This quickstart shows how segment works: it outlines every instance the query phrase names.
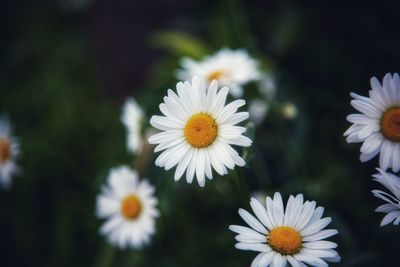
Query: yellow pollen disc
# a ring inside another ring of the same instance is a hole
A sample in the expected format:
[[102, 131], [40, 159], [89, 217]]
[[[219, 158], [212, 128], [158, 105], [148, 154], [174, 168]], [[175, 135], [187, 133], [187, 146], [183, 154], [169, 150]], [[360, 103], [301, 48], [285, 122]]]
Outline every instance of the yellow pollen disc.
[[202, 148], [207, 147], [213, 143], [217, 136], [217, 132], [218, 128], [216, 123], [214, 119], [210, 115], [203, 113], [199, 113], [189, 118], [184, 129], [184, 134], [187, 141], [189, 143], [194, 147], [198, 148]]
[[0, 138], [0, 163], [2, 163], [8, 161], [11, 157], [11, 145], [9, 140], [5, 138]]
[[207, 76], [208, 81], [210, 82], [214, 80], [214, 79], [217, 80], [221, 78], [222, 75], [223, 77], [224, 72], [221, 70], [216, 70], [212, 72]]
[[272, 249], [284, 255], [292, 255], [297, 253], [300, 251], [302, 243], [302, 239], [299, 232], [290, 227], [282, 226], [283, 227], [278, 227], [271, 230], [267, 237], [267, 242]]
[[386, 139], [397, 142], [400, 141], [400, 107], [394, 107], [389, 109], [384, 112], [381, 118], [380, 125], [381, 123], [381, 130]]
[[140, 201], [137, 196], [133, 195], [130, 195], [126, 197], [122, 201], [120, 209], [122, 214], [125, 218], [130, 220], [135, 219], [138, 217], [142, 209], [142, 206]]

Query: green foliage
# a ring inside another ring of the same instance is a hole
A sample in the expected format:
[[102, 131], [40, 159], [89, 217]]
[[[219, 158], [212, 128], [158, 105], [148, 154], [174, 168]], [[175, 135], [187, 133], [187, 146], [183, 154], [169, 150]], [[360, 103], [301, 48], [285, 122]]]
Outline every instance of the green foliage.
[[[295, 0], [268, 4], [263, 1], [223, 1], [198, 4], [197, 17], [182, 17], [183, 27], [194, 21], [197, 26], [190, 30], [161, 30], [150, 33], [150, 47], [160, 48], [165, 52], [149, 70], [148, 80], [136, 96], [148, 115], [155, 114], [167, 88], [173, 88], [176, 82], [174, 73], [182, 56], [200, 58], [222, 47], [245, 48], [261, 60], [264, 70], [274, 74], [278, 81], [278, 91], [265, 122], [258, 128], [251, 128], [248, 134], [255, 138], [251, 149], [241, 151], [249, 164], [241, 170], [247, 185], [235, 173], [222, 177], [217, 176], [203, 188], [183, 182], [174, 182], [172, 173], [155, 167], [152, 162], [144, 168], [143, 174], [156, 186], [161, 216], [157, 222], [157, 232], [150, 245], [141, 251], [113, 249], [97, 232], [101, 222], [94, 216], [95, 198], [111, 167], [131, 163], [134, 159], [128, 154], [125, 145], [125, 133], [119, 119], [123, 98], [101, 92], [96, 72], [99, 64], [88, 37], [90, 12], [74, 14], [66, 13], [44, 1], [22, 7], [12, 3], [7, 7], [11, 14], [3, 18], [9, 23], [10, 31], [0, 69], [0, 108], [11, 117], [15, 134], [21, 141], [22, 155], [19, 161], [23, 173], [15, 179], [11, 191], [0, 190], [1, 215], [0, 222], [2, 266], [164, 266], [248, 266], [256, 253], [236, 250], [234, 236], [228, 229], [228, 224], [243, 224], [237, 213], [239, 207], [248, 209], [248, 191], [262, 190], [269, 195], [279, 190], [286, 199], [291, 194], [304, 193], [307, 199], [316, 200], [333, 219], [332, 228], [339, 228], [339, 235], [333, 238], [344, 261], [334, 266], [396, 266], [400, 235], [399, 229], [392, 226], [378, 227], [382, 216], [373, 212], [380, 203], [369, 191], [378, 186], [369, 178], [378, 162], [360, 163], [358, 159], [359, 146], [346, 144], [342, 135], [348, 125], [344, 118], [351, 112], [349, 92], [355, 91], [365, 95], [369, 89], [368, 80], [373, 74], [381, 78], [386, 71], [398, 71], [399, 36], [393, 27], [399, 5], [393, 2], [388, 6], [371, 3], [342, 5], [335, 2], [299, 5]], [[281, 113], [282, 104], [288, 101], [295, 104], [300, 112], [294, 120], [284, 119]], [[254, 85], [249, 85], [246, 98], [258, 96]], [[124, 96], [134, 95], [134, 88]]]

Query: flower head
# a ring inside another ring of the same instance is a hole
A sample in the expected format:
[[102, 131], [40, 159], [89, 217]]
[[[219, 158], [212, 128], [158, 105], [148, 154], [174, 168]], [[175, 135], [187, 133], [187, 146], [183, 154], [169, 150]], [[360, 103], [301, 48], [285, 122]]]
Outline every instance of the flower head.
[[252, 198], [250, 204], [256, 216], [256, 218], [244, 209], [239, 209], [239, 214], [242, 218], [250, 227], [244, 226], [232, 225], [228, 228], [237, 234], [236, 239], [238, 242], [235, 247], [242, 250], [251, 250], [259, 253], [252, 262], [252, 267], [280, 266], [283, 267], [289, 262], [292, 267], [311, 265], [312, 266], [327, 266], [327, 261], [336, 262], [340, 260], [340, 257], [334, 249], [337, 247], [336, 243], [323, 240], [338, 233], [338, 231], [333, 229], [323, 229], [331, 222], [331, 218], [322, 218], [324, 208], [320, 207], [316, 207], [316, 201], [307, 201], [303, 203], [303, 195], [299, 194], [295, 197], [291, 195], [285, 210], [280, 193], [275, 193], [274, 198], [266, 197], [266, 208], [254, 198]]
[[105, 235], [110, 242], [122, 249], [129, 247], [134, 248], [140, 248], [144, 245], [149, 242], [151, 236], [155, 231], [155, 219], [159, 214], [156, 208], [157, 200], [154, 196], [154, 187], [145, 180], [140, 181], [137, 172], [126, 166], [122, 166], [111, 169], [108, 178], [107, 185], [103, 188], [101, 193], [97, 198], [97, 216], [108, 220], [102, 226], [100, 230], [101, 234]]
[[11, 186], [12, 178], [14, 174], [18, 173], [19, 169], [15, 162], [20, 153], [19, 148], [19, 142], [12, 136], [11, 131], [11, 127], [8, 119], [3, 116], [0, 120], [0, 183], [4, 188], [8, 188]]
[[134, 154], [140, 152], [142, 145], [142, 137], [141, 133], [142, 129], [143, 111], [137, 103], [134, 98], [128, 98], [123, 106], [121, 120], [126, 128], [127, 132], [127, 146], [130, 151]]
[[400, 171], [400, 80], [398, 74], [386, 74], [382, 85], [374, 76], [371, 80], [371, 84], [372, 90], [369, 91], [369, 97], [365, 97], [352, 93], [351, 96], [355, 99], [351, 101], [351, 105], [361, 113], [348, 115], [347, 120], [353, 124], [344, 134], [348, 143], [355, 143], [362, 142], [360, 160], [363, 162], [368, 161], [380, 153], [380, 168], [384, 171], [391, 167], [394, 172]]
[[227, 174], [227, 169], [233, 169], [235, 165], [244, 166], [245, 162], [231, 146], [250, 146], [253, 141], [242, 135], [247, 129], [236, 125], [250, 117], [247, 112], [237, 112], [238, 108], [245, 104], [245, 100], [237, 100], [225, 105], [226, 100], [229, 89], [225, 87], [218, 91], [217, 81], [213, 81], [207, 91], [203, 82], [195, 77], [192, 82], [177, 83], [177, 95], [172, 90], [168, 90], [168, 95], [164, 97], [164, 101], [159, 107], [164, 116], [152, 116], [150, 123], [153, 127], [163, 131], [149, 137], [149, 143], [156, 144], [155, 152], [163, 151], [156, 160], [155, 164], [168, 170], [176, 166], [175, 180], [179, 180], [185, 171], [187, 182], [191, 183], [195, 174], [200, 187], [205, 185], [205, 177], [212, 179], [212, 168], [221, 175]]
[[397, 176], [391, 173], [387, 173], [380, 169], [378, 169], [379, 173], [373, 175], [375, 181], [376, 181], [382, 185], [386, 188], [388, 192], [380, 190], [373, 190], [372, 192], [374, 196], [385, 201], [387, 203], [380, 206], [376, 209], [376, 212], [380, 212], [387, 213], [381, 223], [381, 227], [393, 222], [394, 225], [399, 225], [400, 221], [400, 177]]
[[177, 72], [178, 79], [183, 80], [191, 80], [193, 76], [197, 76], [204, 82], [210, 84], [213, 80], [217, 80], [221, 86], [226, 86], [230, 88], [230, 92], [233, 96], [238, 97], [242, 96], [243, 92], [242, 86], [251, 81], [258, 80], [262, 77], [259, 71], [259, 63], [250, 57], [246, 51], [242, 49], [238, 50], [233, 50], [225, 48], [199, 62], [189, 58], [184, 58], [181, 63], [182, 69]]
[[250, 102], [249, 109], [250, 120], [254, 122], [257, 126], [261, 124], [264, 120], [267, 114], [269, 108], [268, 104], [264, 100], [257, 98], [255, 99], [254, 99]]

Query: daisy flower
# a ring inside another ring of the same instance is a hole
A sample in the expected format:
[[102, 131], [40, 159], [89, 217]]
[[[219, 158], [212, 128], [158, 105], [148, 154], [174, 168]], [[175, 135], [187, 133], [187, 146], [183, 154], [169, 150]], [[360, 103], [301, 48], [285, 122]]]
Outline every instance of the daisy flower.
[[361, 113], [353, 114], [347, 116], [347, 120], [353, 124], [344, 134], [348, 143], [354, 143], [363, 142], [360, 150], [361, 152], [360, 160], [363, 162], [368, 161], [380, 153], [379, 163], [381, 168], [385, 171], [390, 167], [395, 172], [400, 171], [400, 82], [398, 74], [386, 74], [382, 85], [374, 76], [371, 80], [371, 86], [372, 90], [369, 91], [369, 97], [365, 97], [352, 93], [351, 96], [355, 99], [351, 101], [351, 105]]
[[385, 201], [387, 203], [380, 206], [376, 209], [376, 212], [382, 212], [387, 214], [383, 219], [380, 225], [384, 226], [392, 222], [395, 225], [399, 225], [400, 221], [400, 178], [393, 174], [385, 172], [378, 168], [379, 173], [374, 175], [373, 175], [375, 182], [376, 181], [382, 185], [387, 188], [388, 193], [380, 190], [373, 190], [372, 192], [374, 196]]
[[141, 108], [133, 98], [128, 98], [125, 102], [122, 109], [122, 113], [121, 120], [127, 131], [127, 144], [128, 150], [135, 154], [141, 151], [142, 145], [142, 137], [141, 132], [142, 130], [143, 112]]
[[239, 209], [239, 214], [242, 218], [250, 227], [245, 226], [231, 225], [229, 229], [238, 234], [235, 239], [239, 242], [234, 246], [238, 249], [255, 251], [259, 253], [250, 265], [253, 267], [267, 267], [265, 266], [283, 267], [290, 263], [292, 267], [305, 266], [328, 266], [327, 261], [334, 262], [340, 261], [340, 257], [334, 249], [337, 247], [337, 243], [323, 240], [338, 233], [338, 231], [333, 229], [327, 229], [323, 230], [332, 220], [328, 217], [322, 218], [324, 208], [320, 207], [316, 207], [316, 201], [305, 201], [303, 204], [303, 195], [299, 194], [295, 197], [290, 195], [285, 211], [280, 193], [275, 193], [274, 198], [266, 197], [266, 208], [254, 198], [251, 199], [250, 204], [256, 216], [256, 218], [244, 209]]
[[249, 117], [248, 112], [237, 112], [238, 108], [245, 104], [245, 100], [237, 100], [225, 105], [226, 100], [229, 89], [225, 86], [219, 91], [217, 81], [213, 81], [207, 91], [203, 82], [195, 76], [191, 82], [178, 82], [176, 86], [178, 95], [169, 89], [168, 96], [164, 97], [164, 103], [159, 104], [160, 110], [166, 116], [152, 116], [149, 124], [163, 132], [150, 136], [149, 144], [157, 144], [155, 152], [163, 151], [156, 160], [155, 164], [168, 170], [177, 165], [175, 173], [175, 181], [179, 180], [185, 171], [187, 182], [191, 183], [195, 174], [200, 187], [205, 185], [205, 177], [212, 179], [212, 168], [220, 175], [227, 175], [227, 169], [234, 169], [235, 165], [244, 166], [245, 162], [232, 147], [232, 145], [248, 147], [253, 142], [248, 138], [242, 135], [247, 129], [236, 125]]
[[191, 80], [195, 75], [207, 83], [211, 83], [214, 79], [218, 81], [221, 86], [226, 86], [231, 89], [230, 93], [235, 97], [241, 97], [243, 94], [242, 86], [251, 81], [259, 80], [261, 77], [259, 70], [259, 63], [248, 55], [248, 54], [244, 49], [234, 50], [225, 48], [208, 57], [201, 61], [196, 61], [189, 58], [182, 58], [181, 63], [182, 69], [177, 72], [178, 79], [183, 80]]
[[250, 118], [251, 122], [252, 121], [258, 126], [263, 122], [267, 114], [268, 110], [268, 104], [264, 100], [257, 98], [250, 101], [249, 110], [248, 109]]
[[110, 243], [122, 249], [129, 247], [134, 248], [140, 248], [149, 242], [151, 236], [155, 231], [155, 219], [159, 214], [156, 208], [157, 200], [154, 194], [155, 188], [146, 180], [140, 180], [136, 171], [126, 166], [123, 166], [111, 169], [107, 181], [107, 185], [102, 188], [102, 192], [97, 198], [97, 216], [107, 220], [102, 226], [100, 230], [101, 234], [106, 236]]
[[19, 143], [16, 139], [12, 137], [11, 132], [11, 127], [8, 119], [4, 117], [0, 118], [0, 182], [3, 187], [7, 189], [11, 186], [12, 180], [13, 175], [19, 172], [19, 169], [15, 162], [20, 152], [19, 149]]

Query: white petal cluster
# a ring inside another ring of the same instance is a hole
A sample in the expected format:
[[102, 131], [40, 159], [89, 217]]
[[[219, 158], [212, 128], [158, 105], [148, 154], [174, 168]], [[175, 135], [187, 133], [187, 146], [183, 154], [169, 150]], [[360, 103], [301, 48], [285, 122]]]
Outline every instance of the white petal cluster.
[[[159, 213], [156, 207], [157, 200], [154, 195], [155, 189], [146, 179], [140, 180], [136, 171], [131, 169], [127, 166], [122, 166], [111, 169], [107, 181], [107, 185], [102, 188], [102, 192], [97, 198], [97, 216], [107, 220], [100, 229], [100, 233], [106, 236], [110, 243], [122, 249], [129, 248], [140, 248], [149, 242], [151, 237], [155, 232], [155, 220]], [[139, 199], [141, 207], [139, 216], [134, 219], [128, 219], [124, 217], [121, 211], [121, 206], [124, 199], [129, 195], [134, 195]]]
[[128, 150], [134, 154], [140, 152], [142, 145], [142, 130], [143, 112], [142, 110], [134, 98], [128, 98], [125, 102], [122, 109], [122, 113], [121, 120], [127, 131], [127, 144]]
[[[179, 180], [186, 170], [186, 179], [188, 183], [192, 182], [195, 175], [200, 186], [205, 186], [205, 177], [212, 179], [213, 177], [212, 168], [220, 175], [228, 174], [228, 169], [234, 169], [235, 165], [240, 166], [244, 166], [245, 162], [232, 145], [247, 147], [251, 145], [252, 141], [248, 138], [242, 135], [246, 130], [246, 128], [235, 125], [249, 118], [248, 112], [237, 112], [239, 108], [246, 104], [244, 100], [236, 100], [226, 105], [226, 101], [229, 90], [226, 86], [218, 91], [218, 83], [214, 80], [207, 89], [202, 81], [195, 76], [191, 82], [178, 82], [176, 86], [177, 94], [173, 90], [168, 89], [168, 95], [164, 97], [164, 103], [161, 103], [159, 107], [164, 116], [152, 116], [150, 124], [161, 132], [151, 136], [148, 140], [150, 144], [157, 144], [154, 151], [157, 152], [163, 151], [156, 160], [155, 164], [168, 170], [176, 166], [175, 176], [175, 180]], [[185, 127], [192, 116], [199, 114], [205, 114], [213, 119], [217, 128], [217, 134], [215, 139], [209, 146], [201, 148], [196, 147], [189, 143], [185, 134]]]
[[10, 123], [8, 119], [3, 116], [0, 120], [0, 140], [3, 144], [0, 147], [0, 149], [5, 149], [8, 151], [0, 151], [0, 153], [6, 153], [4, 160], [1, 155], [0, 160], [0, 183], [3, 187], [7, 189], [11, 186], [12, 182], [12, 177], [19, 172], [19, 168], [16, 163], [16, 161], [20, 153], [19, 143], [17, 139], [12, 136], [11, 128]]
[[[340, 257], [334, 249], [337, 247], [337, 243], [323, 240], [338, 233], [336, 229], [324, 229], [332, 220], [328, 217], [322, 218], [324, 208], [316, 206], [316, 201], [307, 201], [303, 202], [303, 195], [299, 194], [295, 197], [291, 195], [285, 209], [283, 203], [280, 193], [275, 193], [274, 198], [267, 197], [265, 207], [252, 197], [250, 204], [255, 215], [255, 217], [247, 211], [243, 209], [239, 209], [239, 214], [249, 227], [236, 225], [232, 225], [228, 228], [236, 233], [236, 240], [239, 242], [234, 246], [238, 249], [255, 251], [259, 253], [252, 262], [251, 267], [264, 267], [268, 266], [279, 267], [284, 267], [289, 263], [292, 267], [305, 266], [328, 266], [327, 262], [336, 262], [340, 261]], [[289, 227], [299, 233], [301, 237], [301, 247], [297, 253], [293, 254], [282, 254], [274, 249], [268, 242], [268, 235], [275, 229], [280, 227]]]
[[247, 52], [243, 49], [235, 50], [224, 48], [212, 55], [207, 57], [201, 61], [197, 61], [190, 58], [183, 58], [181, 62], [182, 69], [177, 72], [177, 78], [180, 80], [191, 80], [193, 76], [197, 76], [206, 83], [210, 83], [215, 73], [220, 73], [215, 77], [221, 86], [226, 86], [230, 88], [230, 93], [236, 97], [241, 97], [243, 94], [243, 90], [242, 86], [251, 81], [259, 80], [262, 76], [259, 70], [259, 63], [255, 59], [251, 58]]
[[385, 172], [378, 168], [379, 173], [373, 175], [375, 181], [376, 181], [385, 187], [387, 192], [380, 190], [373, 190], [372, 192], [374, 196], [380, 199], [385, 201], [387, 203], [380, 206], [376, 209], [376, 212], [386, 213], [386, 215], [381, 222], [381, 226], [384, 226], [388, 224], [393, 222], [394, 225], [399, 225], [400, 221], [400, 177], [397, 176], [391, 173]]
[[366, 97], [351, 93], [351, 97], [355, 98], [351, 101], [351, 105], [360, 113], [348, 115], [347, 120], [353, 124], [344, 134], [348, 143], [355, 143], [362, 142], [360, 160], [363, 162], [368, 161], [380, 153], [379, 163], [381, 169], [386, 170], [391, 167], [395, 173], [400, 170], [400, 142], [389, 139], [383, 134], [381, 124], [382, 116], [390, 109], [394, 107], [400, 107], [400, 80], [398, 74], [386, 74], [382, 85], [374, 76], [370, 81], [372, 90], [369, 91], [369, 97]]

